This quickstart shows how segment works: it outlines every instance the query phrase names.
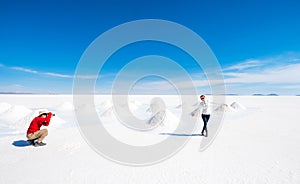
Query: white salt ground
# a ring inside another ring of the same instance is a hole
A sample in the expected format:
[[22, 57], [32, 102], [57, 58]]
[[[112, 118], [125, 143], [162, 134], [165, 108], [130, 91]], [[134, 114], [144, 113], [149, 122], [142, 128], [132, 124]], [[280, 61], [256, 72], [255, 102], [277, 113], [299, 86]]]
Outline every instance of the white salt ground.
[[[232, 96], [226, 97], [226, 104], [237, 111], [226, 111], [222, 128], [215, 140], [209, 148], [202, 152], [198, 151], [202, 136], [192, 136], [187, 145], [179, 152], [172, 157], [158, 164], [144, 167], [133, 167], [120, 165], [105, 159], [88, 146], [77, 127], [74, 117], [72, 103], [72, 96], [62, 95], [0, 95], [0, 183], [129, 183], [162, 183], [179, 184], [186, 183], [190, 184], [239, 183], [255, 184], [260, 183], [280, 184], [284, 183], [295, 184], [300, 183], [300, 125], [299, 121], [300, 107], [300, 97], [284, 96], [265, 97], [261, 96]], [[55, 117], [48, 128], [49, 134], [44, 141], [48, 144], [43, 147], [22, 146], [26, 139], [25, 134], [31, 118], [39, 108], [45, 108], [56, 113]], [[161, 141], [163, 136], [153, 133], [145, 134], [130, 130], [121, 125], [110, 113], [108, 117], [102, 117], [108, 130], [112, 130], [112, 134], [121, 140], [129, 144], [146, 145]], [[178, 119], [178, 98], [173, 96], [164, 96], [169, 116], [172, 121]], [[151, 96], [137, 96], [131, 104], [133, 110], [141, 106], [146, 110], [145, 106], [149, 105]], [[97, 100], [104, 102], [109, 109], [109, 97], [98, 95]], [[195, 133], [200, 133], [202, 126], [201, 118], [199, 124]], [[234, 102], [241, 104], [235, 109]], [[138, 111], [140, 117], [144, 111]]]

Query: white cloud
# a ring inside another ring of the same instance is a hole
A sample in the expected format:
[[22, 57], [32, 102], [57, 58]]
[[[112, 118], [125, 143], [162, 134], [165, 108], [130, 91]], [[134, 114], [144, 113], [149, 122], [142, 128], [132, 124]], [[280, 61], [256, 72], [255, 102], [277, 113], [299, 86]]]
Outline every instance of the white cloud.
[[[47, 76], [60, 78], [73, 79], [74, 76], [72, 75], [57, 73], [50, 72], [46, 72], [38, 71], [22, 67], [7, 67], [7, 68], [18, 71], [29, 73], [43, 75]], [[96, 79], [99, 77], [96, 75], [77, 75], [78, 78], [83, 79]], [[0, 64], [0, 67], [6, 67], [2, 64]]]
[[300, 84], [300, 53], [290, 52], [267, 58], [259, 59], [255, 59], [247, 60], [226, 68], [222, 71], [225, 79], [225, 84], [242, 83], [247, 83], [245, 84], [254, 83], [264, 83], [281, 84], [279, 85], [286, 84]]
[[223, 70], [223, 71], [236, 70], [242, 70], [250, 68], [258, 67], [262, 65], [262, 62], [258, 60], [252, 59], [250, 59], [232, 66], [228, 67], [224, 69]]
[[73, 75], [69, 75], [56, 73], [48, 72], [44, 72], [46, 73], [40, 73], [48, 76], [63, 78], [73, 78]]
[[[56, 73], [48, 72], [44, 72], [46, 73], [41, 73], [41, 74], [53, 77], [65, 78], [69, 78], [72, 79], [76, 76], [72, 75], [69, 75]], [[77, 75], [76, 77], [80, 79], [96, 79], [99, 77], [96, 75]]]
[[10, 67], [10, 69], [16, 70], [24, 72], [37, 74], [38, 72], [34, 70], [29, 69], [21, 67]]
[[282, 86], [282, 88], [287, 89], [300, 89], [300, 85], [285, 85], [287, 86]]
[[[267, 84], [272, 84], [274, 90], [275, 89], [296, 90], [300, 88], [300, 56], [296, 54], [290, 53], [287, 55], [281, 55], [273, 57], [260, 59], [249, 59], [223, 69], [224, 80], [207, 80], [204, 73], [190, 73], [193, 83], [193, 87], [189, 81], [184, 81], [178, 76], [169, 80], [177, 83], [173, 85], [164, 80], [158, 81], [149, 80], [145, 81], [138, 85], [134, 86], [135, 91], [151, 93], [151, 91], [158, 92], [174, 92], [178, 88], [185, 90], [190, 90], [192, 87], [200, 90], [209, 89], [213, 85], [219, 85], [224, 84], [233, 87], [229, 90], [239, 91], [243, 91], [246, 84], [249, 90], [254, 85], [258, 90], [258, 84], [263, 85], [267, 88]], [[0, 67], [3, 67], [18, 71], [58, 78], [70, 79], [74, 78], [74, 75], [63, 74], [43, 71], [38, 71], [21, 67], [7, 67], [0, 63]], [[106, 74], [102, 76], [92, 75], [76, 75], [80, 79], [96, 79], [101, 80], [100, 86], [102, 86], [103, 82], [112, 81], [116, 74]], [[106, 87], [112, 85], [103, 85]], [[128, 78], [124, 77], [124, 81]]]
[[283, 66], [279, 66], [273, 67], [260, 71], [259, 70], [248, 72], [235, 73], [231, 72], [227, 73], [224, 73], [225, 79], [225, 83], [300, 83], [300, 64], [289, 64], [291, 65]]
[[[101, 76], [95, 75], [78, 75], [76, 76], [80, 79], [96, 79]], [[74, 75], [74, 77], [75, 77], [75, 76]], [[72, 76], [72, 78], [73, 78], [73, 77]]]
[[39, 72], [35, 70], [30, 69], [21, 67], [9, 67], [10, 69], [24, 72], [28, 73], [39, 74], [49, 76], [63, 78], [73, 78], [73, 76], [72, 75], [68, 75], [56, 73], [48, 72]]

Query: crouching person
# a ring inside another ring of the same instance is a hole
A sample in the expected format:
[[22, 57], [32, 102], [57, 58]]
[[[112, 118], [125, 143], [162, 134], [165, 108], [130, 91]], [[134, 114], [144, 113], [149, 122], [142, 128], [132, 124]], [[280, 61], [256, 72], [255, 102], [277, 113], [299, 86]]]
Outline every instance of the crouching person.
[[[28, 141], [31, 145], [33, 145], [37, 147], [46, 145], [47, 144], [42, 142], [44, 138], [48, 135], [48, 131], [49, 130], [45, 129], [40, 130], [41, 126], [48, 126], [53, 115], [51, 112], [49, 112], [42, 110], [44, 111], [39, 111], [39, 116], [36, 117], [32, 120], [30, 125], [27, 131], [27, 135]], [[37, 140], [36, 142], [34, 141]]]

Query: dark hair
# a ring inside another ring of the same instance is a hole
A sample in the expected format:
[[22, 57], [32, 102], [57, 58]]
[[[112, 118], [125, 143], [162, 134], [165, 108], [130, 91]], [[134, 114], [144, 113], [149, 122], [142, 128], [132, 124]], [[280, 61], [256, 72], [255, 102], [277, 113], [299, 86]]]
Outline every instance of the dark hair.
[[41, 115], [47, 115], [45, 116], [49, 115], [46, 113], [42, 113], [44, 114], [40, 114], [39, 117], [43, 116]]
[[205, 96], [205, 95], [201, 95], [200, 98], [206, 97]]

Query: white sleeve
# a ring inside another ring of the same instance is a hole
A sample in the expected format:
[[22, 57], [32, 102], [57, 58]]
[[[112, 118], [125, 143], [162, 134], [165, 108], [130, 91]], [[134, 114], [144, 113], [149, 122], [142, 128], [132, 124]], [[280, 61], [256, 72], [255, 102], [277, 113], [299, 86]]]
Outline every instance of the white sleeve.
[[191, 115], [195, 115], [199, 114], [199, 112], [203, 107], [201, 103], [196, 109], [191, 112]]

